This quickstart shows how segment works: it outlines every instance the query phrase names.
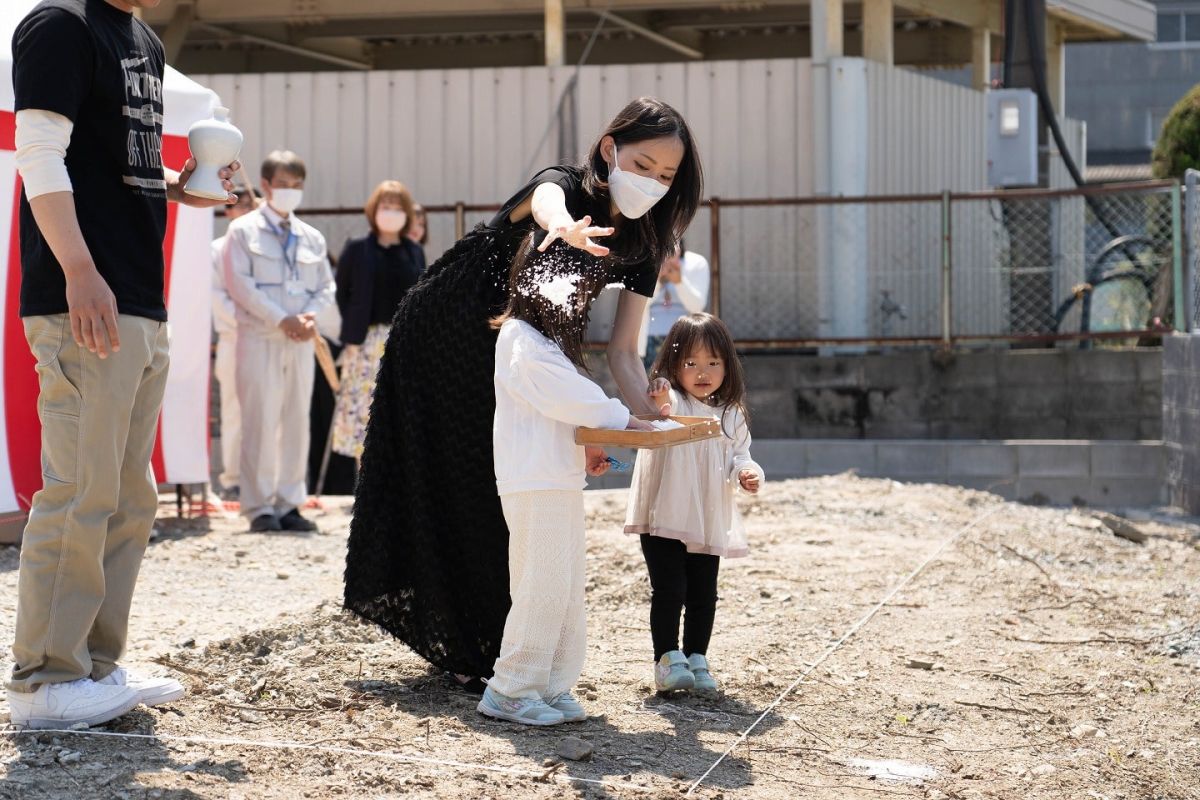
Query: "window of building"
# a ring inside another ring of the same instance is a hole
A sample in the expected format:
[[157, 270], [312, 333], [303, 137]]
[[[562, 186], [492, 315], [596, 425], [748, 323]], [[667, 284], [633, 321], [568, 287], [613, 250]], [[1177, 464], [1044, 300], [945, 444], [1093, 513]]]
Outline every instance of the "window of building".
[[1161, 44], [1174, 43], [1182, 40], [1183, 24], [1183, 15], [1177, 12], [1160, 12], [1157, 16], [1157, 43]]
[[1171, 3], [1160, 6], [1157, 15], [1157, 37], [1153, 47], [1167, 48], [1200, 47], [1200, 3]]

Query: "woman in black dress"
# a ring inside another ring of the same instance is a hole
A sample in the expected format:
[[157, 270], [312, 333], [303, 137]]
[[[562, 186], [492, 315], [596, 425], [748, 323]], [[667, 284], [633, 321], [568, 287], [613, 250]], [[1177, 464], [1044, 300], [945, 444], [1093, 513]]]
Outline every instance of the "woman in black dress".
[[[540, 233], [540, 250], [556, 247], [565, 257], [600, 262], [621, 291], [606, 358], [626, 405], [636, 413], [657, 413], [647, 394], [648, 381], [636, 347], [643, 310], [655, 288], [659, 265], [689, 224], [700, 202], [702, 169], [687, 124], [674, 108], [648, 97], [626, 105], [596, 141], [583, 165], [544, 169], [509, 200], [490, 223], [476, 227], [435, 262], [403, 300], [394, 319], [382, 361], [366, 435], [348, 549], [344, 597], [346, 608], [390, 631], [432, 664], [460, 676], [490, 676], [499, 649], [508, 607], [508, 534], [496, 491], [492, 447], [495, 333], [488, 321], [505, 308], [508, 270], [518, 247], [529, 234]], [[604, 455], [599, 449], [588, 451], [589, 467], [596, 467]]]

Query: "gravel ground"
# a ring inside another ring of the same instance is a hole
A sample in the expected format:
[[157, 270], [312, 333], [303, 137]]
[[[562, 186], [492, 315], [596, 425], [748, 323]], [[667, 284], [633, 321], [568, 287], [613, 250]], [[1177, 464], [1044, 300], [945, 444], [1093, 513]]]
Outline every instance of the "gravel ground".
[[[739, 798], [1200, 798], [1200, 562], [1197, 521], [1145, 511], [1125, 514], [1148, 540], [1140, 544], [1117, 537], [1085, 511], [1014, 505], [982, 492], [843, 476], [769, 484], [762, 495], [743, 504], [754, 553], [723, 564], [716, 634], [709, 655], [724, 692], [720, 698], [656, 697], [651, 688], [647, 577], [635, 539], [622, 535], [625, 492], [588, 492], [589, 652], [579, 693], [592, 716], [584, 723], [539, 731], [490, 720], [403, 646], [340, 612], [338, 600], [350, 501], [327, 498], [318, 536], [255, 535], [233, 520], [178, 520], [167, 503], [141, 574], [132, 625], [129, 665], [179, 675], [191, 691], [179, 704], [134, 712], [98, 733], [125, 737], [49, 733], [0, 737], [0, 797], [9, 798], [441, 798], [680, 797], [707, 773], [692, 796]], [[7, 547], [0, 559], [0, 639], [11, 640], [18, 551]], [[927, 561], [924, 569], [871, 616], [896, 585]], [[588, 760], [566, 760], [558, 753], [590, 749]], [[710, 771], [748, 727], [751, 733]]]

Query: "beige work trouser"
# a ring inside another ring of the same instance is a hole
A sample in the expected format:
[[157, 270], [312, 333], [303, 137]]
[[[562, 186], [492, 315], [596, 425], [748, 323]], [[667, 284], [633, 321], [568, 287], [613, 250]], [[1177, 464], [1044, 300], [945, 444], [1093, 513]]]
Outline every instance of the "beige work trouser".
[[236, 381], [239, 406], [241, 411], [240, 490], [239, 498], [243, 515], [251, 520], [263, 514], [281, 515], [303, 506], [307, 498], [306, 480], [310, 437], [310, 411], [315, 372], [313, 342], [293, 342], [280, 333], [265, 335], [257, 331], [239, 329], [237, 340]]
[[97, 680], [112, 672], [125, 650], [131, 599], [156, 512], [158, 492], [150, 464], [168, 369], [168, 336], [166, 323], [128, 315], [119, 316], [120, 350], [103, 359], [74, 343], [67, 314], [24, 318], [26, 337], [37, 362], [43, 487], [34, 497], [21, 548], [13, 675], [8, 687], [18, 691], [33, 691], [38, 685], [90, 677]]

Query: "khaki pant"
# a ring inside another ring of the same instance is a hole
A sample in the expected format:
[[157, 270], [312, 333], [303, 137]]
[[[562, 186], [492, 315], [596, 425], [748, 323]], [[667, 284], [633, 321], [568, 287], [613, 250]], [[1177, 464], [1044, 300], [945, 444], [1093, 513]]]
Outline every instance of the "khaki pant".
[[120, 350], [103, 360], [74, 343], [67, 314], [24, 318], [26, 336], [37, 363], [40, 388], [38, 407], [41, 423], [43, 488], [35, 494], [21, 549], [12, 690], [31, 691], [41, 684], [91, 677], [98, 680], [112, 671], [125, 650], [131, 598], [157, 509], [157, 489], [150, 465], [168, 369], [167, 324], [129, 315], [119, 316]]
[[310, 437], [310, 413], [315, 367], [314, 349], [312, 342], [293, 342], [280, 333], [265, 336], [255, 331], [240, 329], [237, 339], [236, 384], [241, 415], [240, 490], [239, 498], [243, 515], [251, 520], [263, 514], [281, 515], [302, 506], [307, 498], [306, 480]]
[[220, 485], [226, 489], [240, 485], [239, 471], [241, 430], [241, 418], [236, 386], [236, 355], [237, 339], [236, 334], [220, 334], [217, 342], [214, 372], [220, 387], [220, 420], [222, 471], [219, 477]]
[[509, 533], [509, 570], [512, 605], [506, 619], [501, 646], [489, 686], [505, 696], [550, 700], [574, 687], [581, 673], [586, 654], [586, 612], [585, 608], [586, 550], [582, 491], [539, 490], [501, 495], [502, 508]]

